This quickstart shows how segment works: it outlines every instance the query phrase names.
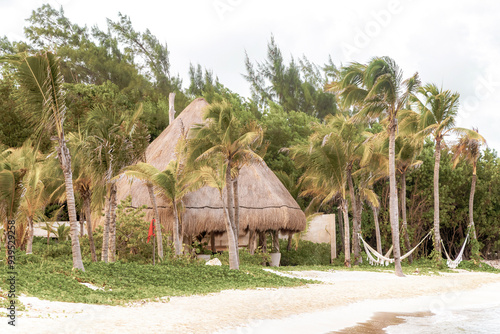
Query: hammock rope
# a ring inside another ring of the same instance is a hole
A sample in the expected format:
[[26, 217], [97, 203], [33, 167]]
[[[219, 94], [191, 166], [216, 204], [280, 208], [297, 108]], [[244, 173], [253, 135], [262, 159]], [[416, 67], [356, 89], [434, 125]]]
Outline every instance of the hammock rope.
[[[367, 257], [368, 262], [372, 265], [383, 265], [387, 266], [391, 263], [394, 263], [394, 259], [388, 257], [393, 247], [389, 250], [385, 256], [381, 254], [374, 249], [362, 238], [361, 234], [358, 233], [358, 235], [363, 244]], [[412, 254], [422, 243], [425, 239], [431, 235], [432, 231], [425, 235], [421, 241], [412, 249], [401, 257], [400, 259], [403, 260]]]
[[449, 255], [444, 244], [442, 239], [441, 238], [441, 243], [447, 259], [447, 266], [452, 269], [453, 269], [457, 268], [460, 263], [463, 259], [463, 255], [465, 247], [469, 237], [470, 229], [466, 236], [465, 240], [458, 255], [455, 260], [452, 260]]

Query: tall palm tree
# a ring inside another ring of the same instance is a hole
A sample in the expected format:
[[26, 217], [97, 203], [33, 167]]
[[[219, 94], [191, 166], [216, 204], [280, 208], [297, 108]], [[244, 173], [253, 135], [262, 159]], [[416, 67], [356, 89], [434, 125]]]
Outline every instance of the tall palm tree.
[[445, 144], [446, 146], [445, 137], [451, 134], [468, 134], [473, 135], [471, 130], [455, 127], [455, 118], [458, 112], [459, 98], [459, 93], [453, 93], [449, 90], [440, 89], [434, 84], [428, 84], [418, 89], [419, 95], [413, 95], [411, 99], [419, 112], [405, 111], [402, 120], [405, 127], [416, 127], [420, 130], [419, 135], [423, 137], [432, 136], [435, 143], [434, 188], [434, 246], [437, 253], [441, 257], [441, 245], [439, 208], [439, 175], [441, 151]]
[[344, 226], [344, 246], [345, 266], [350, 267], [351, 263], [350, 236], [350, 226], [349, 222], [347, 194], [348, 175], [347, 170], [350, 162], [347, 146], [339, 132], [332, 132], [327, 136], [311, 136], [308, 143], [296, 145], [290, 149], [292, 157], [298, 166], [306, 168], [306, 170], [302, 177], [304, 190], [300, 195], [307, 196], [313, 196], [312, 204], [317, 203], [321, 205], [325, 205], [335, 199], [338, 199], [343, 216]]
[[78, 235], [78, 224], [75, 203], [71, 165], [71, 157], [68, 149], [66, 145], [66, 140], [63, 126], [66, 112], [65, 97], [63, 86], [64, 80], [60, 68], [60, 60], [56, 55], [50, 52], [45, 51], [32, 56], [25, 54], [20, 55], [9, 58], [9, 60], [16, 68], [16, 78], [20, 86], [22, 93], [29, 102], [31, 104], [37, 107], [36, 115], [32, 115], [39, 125], [38, 130], [40, 134], [44, 131], [55, 129], [57, 140], [57, 153], [64, 176], [66, 192], [68, 212], [70, 221], [73, 261], [73, 267], [84, 271]]
[[87, 235], [88, 235], [92, 261], [96, 262], [97, 258], [93, 234], [91, 213], [92, 215], [92, 199], [94, 187], [97, 176], [89, 163], [90, 159], [91, 159], [89, 150], [86, 144], [88, 139], [88, 131], [79, 129], [78, 132], [73, 132], [68, 135], [69, 141], [69, 145], [74, 161], [73, 166], [74, 184], [76, 192], [80, 195], [83, 203], [83, 211], [87, 225]]
[[[167, 166], [165, 170], [161, 171], [149, 164], [141, 162], [135, 165], [124, 168], [123, 173], [128, 176], [137, 178], [145, 181], [156, 187], [164, 197], [166, 197], [172, 204], [174, 219], [173, 234], [175, 254], [180, 255], [182, 250], [181, 237], [179, 234], [180, 227], [179, 210], [179, 205], [184, 197], [187, 193], [196, 189], [197, 183], [193, 182], [185, 165], [186, 143], [185, 139], [181, 138], [176, 148], [177, 158], [171, 161]], [[162, 238], [160, 233], [159, 238]]]
[[395, 141], [397, 129], [397, 115], [406, 106], [410, 96], [420, 84], [417, 73], [403, 81], [403, 73], [392, 59], [388, 57], [375, 57], [366, 65], [355, 63], [341, 69], [339, 74], [340, 78], [337, 82], [327, 87], [330, 90], [336, 91], [341, 99], [341, 103], [346, 108], [356, 106], [359, 110], [358, 117], [364, 120], [383, 119], [389, 138], [389, 172], [390, 194], [390, 217], [395, 263], [395, 272], [397, 276], [404, 276], [401, 268], [399, 238], [398, 197], [396, 183], [395, 150]]
[[199, 169], [195, 170], [191, 173], [191, 177], [202, 181], [204, 185], [217, 189], [223, 208], [223, 214], [227, 237], [228, 237], [229, 259], [229, 263], [230, 269], [239, 270], [239, 264], [238, 251], [236, 239], [235, 230], [231, 223], [227, 204], [223, 197], [223, 191], [228, 189], [228, 185], [225, 183], [228, 181], [227, 174], [228, 163], [224, 160], [222, 155], [218, 156], [214, 156], [202, 166]]
[[125, 112], [100, 105], [91, 110], [88, 116], [86, 125], [90, 135], [87, 143], [93, 152], [91, 162], [95, 171], [100, 177], [100, 181], [96, 186], [107, 196], [106, 201], [105, 220], [103, 236], [103, 247], [101, 255], [102, 262], [115, 262], [116, 238], [116, 185], [117, 180], [113, 178], [119, 174], [121, 169], [141, 159], [147, 146], [148, 140], [145, 129], [139, 121], [143, 108], [139, 108], [130, 118]]
[[486, 144], [486, 140], [478, 133], [478, 130], [473, 128], [472, 136], [468, 133], [462, 135], [459, 139], [457, 144], [453, 148], [454, 153], [453, 162], [454, 169], [458, 163], [463, 160], [472, 165], [473, 171], [471, 185], [471, 190], [469, 200], [469, 224], [472, 229], [472, 238], [477, 239], [473, 218], [473, 208], [474, 198], [477, 176], [476, 174], [477, 162], [480, 156], [480, 149], [481, 145]]
[[[401, 176], [401, 196], [400, 194], [401, 202], [402, 224], [402, 228], [406, 252], [411, 249], [408, 231], [407, 216], [406, 193], [406, 176], [409, 171], [414, 168], [418, 168], [422, 163], [422, 161], [416, 159], [420, 152], [423, 146], [423, 142], [419, 138], [408, 136], [399, 135], [396, 139], [396, 167]], [[408, 259], [411, 264], [413, 260], [411, 253]]]
[[359, 190], [355, 188], [353, 174], [357, 168], [359, 168], [369, 160], [370, 151], [364, 149], [368, 147], [364, 144], [368, 134], [363, 132], [364, 128], [362, 124], [354, 122], [352, 118], [349, 118], [341, 114], [334, 116], [326, 116], [325, 123], [320, 125], [315, 128], [315, 132], [312, 136], [312, 141], [316, 136], [326, 144], [330, 135], [335, 132], [339, 134], [341, 138], [348, 163], [346, 167], [346, 173], [349, 195], [353, 216], [353, 234], [352, 238], [353, 243], [354, 263], [359, 265], [362, 261], [360, 245], [358, 235], [361, 231], [361, 215], [362, 205]]
[[[227, 101], [213, 104], [206, 109], [204, 116], [205, 123], [196, 125], [191, 130], [194, 138], [190, 140], [190, 146], [189, 163], [205, 161], [209, 161], [215, 157], [222, 157], [226, 166], [225, 170], [226, 174], [226, 206], [228, 211], [229, 221], [236, 239], [236, 248], [237, 250], [239, 228], [237, 220], [235, 218], [235, 201], [233, 181], [237, 182], [238, 174], [238, 170], [244, 165], [253, 161], [262, 161], [261, 157], [254, 151], [262, 143], [263, 133], [262, 129], [255, 123], [251, 123], [243, 126], [237, 118], [231, 105]], [[235, 257], [239, 258], [237, 252]]]

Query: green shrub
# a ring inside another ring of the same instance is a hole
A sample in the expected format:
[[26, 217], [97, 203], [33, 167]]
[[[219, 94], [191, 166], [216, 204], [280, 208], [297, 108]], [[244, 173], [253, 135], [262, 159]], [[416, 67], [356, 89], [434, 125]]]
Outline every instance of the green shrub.
[[[245, 249], [240, 249], [239, 251], [240, 265], [254, 265], [259, 266], [270, 261], [270, 257], [268, 253], [263, 253], [260, 248], [256, 250], [254, 255], [252, 255]], [[220, 260], [223, 265], [229, 265], [229, 251], [224, 251], [213, 256]]]
[[287, 240], [280, 240], [281, 260], [281, 265], [284, 266], [311, 265], [329, 265], [330, 263], [331, 251], [330, 244], [326, 243], [315, 243], [308, 241], [300, 240], [296, 251], [294, 247], [289, 251], [286, 249], [287, 245]]

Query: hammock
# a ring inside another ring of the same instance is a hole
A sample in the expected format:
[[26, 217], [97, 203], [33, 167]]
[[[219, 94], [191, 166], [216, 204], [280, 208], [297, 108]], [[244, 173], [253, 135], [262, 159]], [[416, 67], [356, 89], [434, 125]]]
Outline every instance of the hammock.
[[[368, 262], [372, 265], [383, 265], [388, 266], [389, 264], [394, 262], [394, 259], [388, 257], [393, 248], [391, 245], [391, 248], [385, 256], [381, 254], [374, 249], [362, 238], [361, 234], [358, 234], [360, 239], [363, 243], [364, 247], [367, 257]], [[400, 259], [403, 260], [412, 254], [420, 245], [427, 237], [431, 235], [430, 231], [415, 247], [401, 257]]]
[[452, 260], [449, 256], [446, 250], [446, 248], [441, 238], [441, 243], [443, 247], [445, 254], [447, 258], [447, 266], [452, 269], [456, 269], [462, 260], [463, 255], [466, 243], [467, 243], [469, 235], [469, 231], [466, 236], [465, 240], [457, 257], [455, 260]]

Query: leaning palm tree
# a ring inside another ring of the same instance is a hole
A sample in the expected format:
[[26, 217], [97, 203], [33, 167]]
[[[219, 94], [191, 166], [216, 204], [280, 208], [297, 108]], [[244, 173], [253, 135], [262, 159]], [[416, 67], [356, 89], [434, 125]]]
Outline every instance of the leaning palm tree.
[[60, 60], [55, 54], [45, 51], [32, 56], [25, 54], [14, 56], [8, 59], [16, 68], [16, 79], [20, 86], [20, 90], [29, 103], [38, 108], [36, 114], [32, 115], [39, 126], [37, 129], [40, 135], [43, 131], [51, 131], [55, 128], [57, 144], [57, 154], [63, 171], [67, 196], [67, 204], [70, 221], [73, 261], [73, 267], [84, 271], [78, 235], [78, 226], [73, 186], [71, 163], [71, 157], [67, 147], [63, 125], [66, 113], [65, 96], [63, 86], [64, 81], [60, 68]]
[[471, 130], [455, 127], [455, 118], [458, 112], [459, 98], [459, 94], [446, 90], [439, 89], [435, 84], [428, 84], [418, 89], [419, 96], [414, 94], [411, 99], [419, 112], [409, 111], [405, 111], [402, 118], [402, 124], [404, 128], [411, 127], [420, 129], [418, 134], [423, 137], [432, 136], [435, 143], [434, 186], [434, 246], [437, 253], [441, 257], [441, 238], [440, 234], [439, 175], [441, 152], [442, 148], [446, 145], [445, 137], [451, 134], [461, 135], [466, 134], [472, 137], [478, 137], [473, 134]]
[[398, 123], [397, 118], [399, 112], [406, 106], [410, 96], [420, 84], [417, 73], [403, 81], [403, 74], [393, 59], [386, 57], [375, 57], [366, 65], [355, 63], [341, 69], [338, 80], [327, 88], [337, 92], [345, 109], [354, 106], [359, 109], [358, 118], [364, 120], [383, 119], [389, 138], [389, 172], [390, 194], [390, 218], [394, 251], [395, 272], [397, 276], [404, 276], [401, 268], [399, 238], [398, 196], [396, 184], [395, 147], [395, 141]]
[[[178, 144], [176, 149], [177, 155], [177, 159], [170, 161], [165, 170], [161, 171], [149, 164], [143, 162], [127, 167], [123, 170], [123, 174], [145, 181], [156, 187], [162, 196], [169, 200], [172, 204], [174, 219], [173, 234], [175, 255], [180, 255], [182, 250], [182, 246], [179, 233], [180, 227], [179, 210], [179, 206], [184, 196], [189, 192], [195, 190], [196, 184], [188, 175], [190, 171], [187, 170], [184, 162], [185, 158], [185, 140], [181, 139]], [[160, 233], [159, 238], [162, 238]], [[156, 225], [158, 229], [159, 224]]]
[[306, 168], [305, 172], [302, 177], [303, 187], [302, 196], [313, 196], [312, 204], [326, 205], [333, 200], [338, 199], [343, 216], [344, 226], [344, 246], [345, 266], [350, 267], [351, 263], [350, 236], [350, 229], [348, 211], [347, 191], [349, 156], [346, 151], [346, 146], [342, 137], [337, 132], [333, 132], [328, 136], [321, 139], [317, 136], [311, 137], [309, 143], [301, 144], [295, 146], [290, 149], [292, 157], [298, 166]]
[[[226, 182], [225, 180], [227, 204], [226, 205], [229, 217], [229, 222], [233, 229], [233, 233], [236, 237], [236, 250], [238, 245], [239, 228], [237, 218], [238, 214], [237, 211], [238, 205], [235, 205], [234, 181], [237, 182], [238, 170], [246, 164], [255, 161], [262, 161], [261, 157], [255, 152], [255, 148], [259, 146], [262, 141], [263, 135], [262, 129], [254, 123], [244, 126], [240, 122], [235, 115], [233, 108], [228, 102], [224, 101], [221, 103], [216, 103], [209, 106], [206, 110], [204, 116], [205, 123], [196, 125], [191, 130], [193, 137], [190, 141], [190, 150], [188, 164], [192, 164], [196, 162], [208, 161], [215, 157], [223, 156], [226, 166]], [[236, 209], [236, 219], [235, 217], [235, 207]]]
[[453, 162], [454, 169], [460, 161], [463, 160], [472, 165], [473, 169], [471, 186], [471, 190], [469, 198], [469, 224], [472, 231], [472, 238], [477, 239], [473, 218], [473, 207], [475, 190], [477, 177], [476, 174], [477, 162], [480, 156], [480, 146], [486, 143], [485, 139], [479, 134], [477, 128], [472, 130], [476, 133], [471, 136], [468, 134], [463, 134], [459, 139], [457, 144], [453, 148], [454, 153]]

